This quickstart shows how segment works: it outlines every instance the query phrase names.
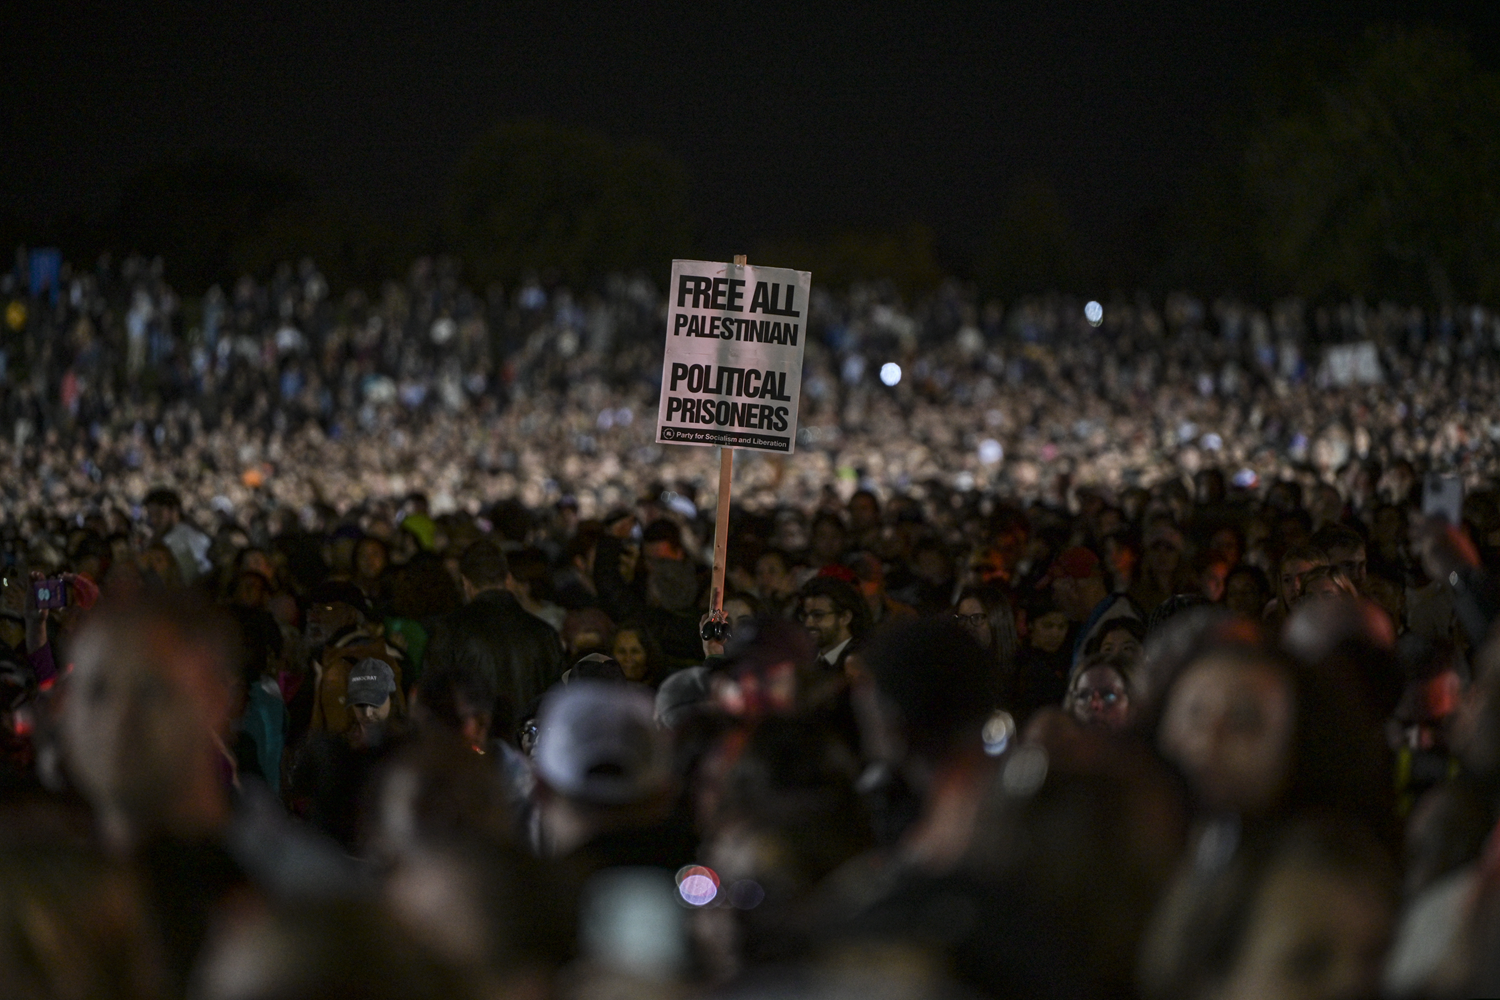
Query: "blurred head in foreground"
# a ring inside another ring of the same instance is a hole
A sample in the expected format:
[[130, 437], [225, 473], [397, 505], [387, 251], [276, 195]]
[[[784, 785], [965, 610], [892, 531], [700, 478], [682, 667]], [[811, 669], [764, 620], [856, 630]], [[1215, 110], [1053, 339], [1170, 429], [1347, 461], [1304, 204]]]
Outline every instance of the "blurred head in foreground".
[[654, 701], [648, 690], [631, 685], [584, 679], [555, 689], [541, 704], [535, 758], [540, 793], [542, 837], [545, 853], [564, 857], [604, 831], [648, 827], [662, 818], [671, 801], [670, 747], [665, 733], [654, 724]]
[[157, 598], [151, 601], [102, 606], [91, 615], [71, 644], [72, 668], [63, 700], [61, 730], [70, 776], [95, 809], [105, 841], [115, 849], [130, 850], [152, 836], [192, 837], [216, 834], [228, 817], [228, 805], [221, 778], [226, 760], [222, 739], [230, 713], [233, 690], [229, 641], [233, 626], [216, 611], [185, 598]]
[[953, 755], [982, 750], [981, 729], [998, 704], [998, 682], [982, 649], [967, 628], [948, 617], [898, 624], [878, 633], [864, 655], [866, 674], [855, 690], [854, 700], [867, 757], [902, 766], [914, 788], [925, 786], [932, 768]]
[[415, 943], [406, 932], [369, 905], [308, 906], [277, 912], [248, 914], [222, 928], [203, 954], [189, 995], [197, 1000], [417, 1000], [463, 1000], [478, 997], [470, 982], [453, 967]]
[[1315, 1000], [1376, 996], [1395, 911], [1395, 872], [1384, 850], [1358, 825], [1336, 817], [1301, 819], [1246, 845], [1218, 867], [1201, 863], [1164, 898], [1144, 948], [1141, 990], [1149, 998], [1197, 998]]

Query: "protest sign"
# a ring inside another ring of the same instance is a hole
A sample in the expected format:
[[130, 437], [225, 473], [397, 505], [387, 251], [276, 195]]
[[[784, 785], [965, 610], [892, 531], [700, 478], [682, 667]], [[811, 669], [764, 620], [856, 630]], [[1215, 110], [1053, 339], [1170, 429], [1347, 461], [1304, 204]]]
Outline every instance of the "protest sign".
[[1347, 387], [1355, 384], [1374, 385], [1384, 383], [1385, 377], [1376, 346], [1373, 342], [1366, 341], [1356, 343], [1332, 346], [1325, 351], [1324, 362], [1319, 372], [1318, 383], [1323, 386]]
[[721, 446], [787, 453], [794, 451], [803, 356], [806, 343], [810, 272], [733, 263], [673, 260], [656, 441], [660, 443]]

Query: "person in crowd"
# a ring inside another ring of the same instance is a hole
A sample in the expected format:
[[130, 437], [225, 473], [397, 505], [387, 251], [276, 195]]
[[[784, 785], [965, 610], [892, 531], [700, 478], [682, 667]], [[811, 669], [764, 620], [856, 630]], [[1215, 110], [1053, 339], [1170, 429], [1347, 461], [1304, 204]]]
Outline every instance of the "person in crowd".
[[1147, 632], [1146, 627], [1137, 619], [1123, 617], [1112, 620], [1099, 630], [1084, 649], [1085, 656], [1097, 654], [1119, 660], [1128, 668], [1133, 667], [1142, 657]]
[[1192, 582], [1195, 586], [1198, 593], [1211, 603], [1221, 603], [1225, 599], [1227, 582], [1230, 566], [1212, 552], [1203, 552], [1192, 560], [1191, 569]]
[[1065, 695], [1071, 671], [1073, 640], [1076, 630], [1066, 613], [1052, 605], [1049, 595], [1036, 595], [1027, 608], [1028, 628], [1026, 642], [1019, 655], [1016, 681], [1015, 708], [1022, 721], [1043, 706], [1059, 704]]
[[161, 837], [189, 841], [215, 837], [227, 825], [229, 804], [219, 777], [226, 762], [223, 735], [228, 719], [232, 686], [228, 629], [203, 609], [157, 604], [103, 608], [73, 641], [70, 689], [80, 696], [68, 699], [60, 728], [70, 774], [94, 807], [102, 842], [117, 853], [130, 854]]
[[544, 552], [533, 548], [516, 551], [506, 556], [510, 574], [506, 587], [527, 611], [546, 622], [560, 632], [567, 610], [550, 600], [550, 573]]
[[780, 550], [772, 549], [760, 554], [755, 563], [754, 574], [757, 594], [763, 605], [773, 614], [789, 614], [792, 609], [797, 585], [790, 557]]
[[177, 991], [185, 983], [219, 905], [264, 893], [312, 899], [351, 892], [356, 878], [326, 844], [275, 821], [257, 822], [252, 810], [234, 811], [232, 754], [226, 744], [234, 691], [235, 631], [227, 618], [190, 595], [158, 595], [151, 598], [105, 602], [88, 617], [70, 643], [70, 671], [57, 730], [69, 779], [93, 810], [98, 842], [108, 855], [131, 861], [141, 873], [170, 983]]
[[626, 621], [616, 630], [612, 647], [612, 657], [619, 664], [625, 678], [631, 682], [643, 684], [654, 688], [664, 679], [666, 672], [665, 658], [652, 632], [640, 624]]
[[1384, 568], [1377, 568], [1368, 571], [1363, 584], [1363, 592], [1384, 610], [1396, 629], [1398, 635], [1404, 635], [1408, 630], [1406, 610], [1406, 583], [1394, 573]]
[[1268, 609], [1268, 616], [1278, 622], [1284, 620], [1290, 613], [1292, 607], [1303, 595], [1307, 578], [1315, 570], [1329, 565], [1328, 554], [1308, 544], [1289, 547], [1279, 560], [1277, 600], [1274, 606]]
[[580, 680], [556, 689], [541, 704], [535, 753], [538, 815], [535, 845], [542, 856], [567, 860], [580, 877], [617, 865], [655, 865], [675, 871], [692, 860], [695, 847], [690, 832], [671, 822], [674, 792], [669, 749], [664, 732], [655, 726], [652, 697], [639, 689], [595, 680]]
[[[62, 836], [49, 843], [40, 836], [33, 842], [8, 843], [0, 856], [0, 979], [11, 997], [66, 998], [105, 997], [123, 1000], [162, 1000], [175, 985], [163, 964], [162, 939], [154, 924], [145, 886], [136, 872]], [[55, 835], [63, 831], [38, 823], [31, 833]]]
[[380, 1000], [482, 1000], [470, 970], [449, 964], [442, 953], [423, 947], [405, 927], [380, 909], [355, 901], [340, 901], [313, 906], [261, 909], [221, 926], [206, 950], [194, 980], [194, 995], [209, 1000], [239, 1000], [246, 997], [314, 997], [344, 995]]
[[1109, 575], [1110, 592], [1115, 594], [1128, 593], [1137, 584], [1142, 556], [1142, 546], [1140, 536], [1126, 527], [1103, 536], [1100, 542], [1100, 550]]
[[1065, 708], [1081, 725], [1100, 728], [1112, 732], [1122, 732], [1131, 721], [1131, 700], [1128, 679], [1128, 667], [1124, 661], [1112, 653], [1097, 653], [1087, 656], [1078, 664], [1063, 704]]
[[798, 593], [798, 619], [813, 636], [818, 650], [817, 659], [819, 668], [831, 674], [841, 674], [859, 639], [868, 629], [868, 608], [862, 596], [849, 583], [831, 576], [819, 576], [809, 581]]
[[478, 999], [550, 995], [557, 987], [558, 973], [576, 954], [578, 916], [572, 892], [559, 892], [567, 876], [554, 865], [511, 847], [499, 848], [486, 843], [448, 836], [407, 851], [386, 881], [383, 892], [387, 907], [404, 934], [456, 970]]
[[554, 590], [561, 605], [569, 610], [596, 606], [599, 598], [594, 578], [594, 572], [598, 540], [604, 533], [604, 525], [598, 521], [582, 521], [562, 543], [562, 558], [554, 573]]
[[393, 715], [398, 685], [392, 668], [383, 660], [367, 657], [356, 664], [348, 678], [346, 702], [354, 719], [354, 727], [349, 731], [350, 741], [361, 747], [375, 747], [384, 742], [388, 731], [401, 722], [401, 718]]
[[885, 588], [885, 571], [881, 560], [870, 551], [852, 552], [844, 562], [852, 571], [857, 581], [857, 585], [868, 605], [871, 626], [880, 625], [888, 620], [907, 619], [917, 617], [916, 609], [891, 597]]
[[563, 672], [562, 649], [557, 633], [547, 624], [526, 611], [505, 587], [509, 572], [505, 554], [495, 542], [483, 538], [469, 545], [459, 561], [466, 604], [442, 618], [426, 650], [426, 672], [447, 672], [461, 661], [475, 661], [488, 675], [496, 701], [491, 711], [495, 736], [511, 740], [524, 712]]
[[1321, 528], [1312, 538], [1312, 545], [1325, 553], [1331, 566], [1340, 571], [1358, 588], [1362, 587], [1366, 579], [1368, 570], [1367, 548], [1364, 536], [1358, 531], [1344, 524], [1330, 523]]
[[731, 629], [745, 627], [756, 620], [766, 615], [765, 608], [754, 594], [747, 592], [731, 592], [724, 600], [723, 609], [730, 622]]
[[698, 568], [687, 556], [678, 524], [662, 518], [649, 525], [649, 537], [643, 533], [643, 547], [608, 534], [597, 542], [594, 572], [601, 607], [617, 622], [628, 618], [643, 620], [656, 635], [666, 655], [679, 664], [693, 663], [701, 658], [701, 640], [698, 629], [700, 585]]
[[[999, 693], [982, 651], [966, 628], [950, 619], [937, 618], [889, 626], [871, 644], [856, 699], [860, 724], [869, 744], [914, 793], [918, 807], [894, 846], [841, 871], [832, 884], [823, 934], [831, 953], [844, 961], [859, 953], [896, 975], [887, 948], [898, 941], [925, 964], [954, 971], [961, 982], [991, 995], [1082, 996], [1077, 981], [1065, 965], [1053, 963], [1062, 951], [1046, 934], [1050, 919], [1015, 884], [979, 877], [965, 868], [979, 830], [981, 790], [994, 783], [994, 759], [985, 754], [981, 730]], [[935, 899], [949, 899], [975, 916], [945, 934], [930, 937], [916, 932]], [[908, 669], [917, 658], [928, 666], [924, 671]]]
[[233, 615], [241, 637], [237, 693], [238, 711], [234, 712], [239, 737], [234, 746], [237, 774], [242, 782], [252, 777], [260, 779], [278, 797], [282, 788], [282, 765], [289, 721], [289, 713], [277, 679], [280, 672], [285, 639], [274, 619], [267, 611], [230, 606], [229, 613]]
[[879, 541], [882, 528], [882, 515], [880, 499], [874, 492], [868, 489], [862, 489], [856, 491], [848, 500], [847, 509], [850, 537], [855, 547], [861, 550], [869, 550], [875, 547]]
[[990, 654], [1000, 687], [1008, 703], [1013, 696], [1017, 685], [1019, 648], [1014, 615], [1008, 597], [996, 586], [966, 587], [953, 608], [954, 617], [969, 628], [980, 645]]
[[1357, 598], [1358, 594], [1355, 585], [1343, 571], [1334, 565], [1315, 567], [1301, 577], [1301, 597], [1297, 600], [1296, 605], [1309, 600], [1331, 597]]
[[1382, 845], [1358, 824], [1336, 815], [1310, 815], [1253, 839], [1229, 859], [1206, 859], [1164, 899], [1146, 943], [1140, 978], [1143, 995], [1150, 1000], [1217, 997], [1244, 998], [1273, 996], [1314, 1000], [1381, 995], [1382, 960], [1392, 932], [1396, 901], [1394, 865]]
[[1185, 575], [1184, 556], [1185, 541], [1181, 532], [1167, 515], [1158, 515], [1146, 532], [1140, 570], [1129, 594], [1136, 604], [1148, 612], [1181, 590]]
[[390, 564], [389, 549], [382, 538], [362, 534], [357, 540], [352, 555], [352, 582], [361, 589], [372, 602], [384, 604], [386, 597], [383, 589], [389, 584], [382, 578]]
[[704, 768], [715, 780], [712, 793], [698, 795], [706, 829], [697, 857], [716, 874], [727, 905], [693, 910], [693, 933], [713, 981], [724, 983], [745, 977], [748, 971], [806, 958], [808, 944], [800, 929], [809, 918], [821, 882], [874, 844], [866, 808], [855, 789], [859, 762], [843, 740], [814, 721], [773, 717], [748, 728], [726, 731]]
[[159, 488], [148, 493], [143, 502], [154, 542], [165, 546], [175, 561], [181, 581], [191, 583], [213, 568], [207, 557], [211, 541], [208, 536], [184, 519], [181, 499], [176, 491], [166, 488]]
[[311, 714], [308, 724], [311, 729], [336, 735], [347, 734], [356, 724], [347, 690], [349, 680], [356, 667], [366, 659], [379, 659], [387, 664], [395, 680], [395, 696], [400, 712], [404, 713], [405, 697], [402, 685], [404, 656], [398, 647], [388, 642], [364, 593], [349, 582], [329, 581], [320, 585], [309, 594], [305, 642], [311, 654], [314, 677]]
[[847, 531], [843, 521], [837, 514], [827, 510], [816, 515], [811, 526], [811, 544], [808, 551], [809, 564], [816, 570], [821, 570], [824, 566], [840, 563], [847, 549]]
[[595, 606], [571, 610], [565, 617], [560, 634], [565, 657], [575, 659], [593, 652], [612, 650], [615, 627], [609, 616]]
[[1310, 807], [1343, 810], [1380, 837], [1393, 838], [1394, 808], [1389, 781], [1389, 757], [1377, 723], [1356, 685], [1338, 683], [1235, 631], [1234, 627], [1206, 623], [1162, 679], [1153, 682], [1150, 706], [1140, 719], [1147, 738], [1184, 777], [1201, 816], [1213, 823], [1226, 819], [1232, 824], [1273, 822], [1278, 818]]
[[1264, 572], [1256, 566], [1241, 563], [1229, 571], [1224, 584], [1224, 605], [1237, 614], [1254, 619], [1260, 618], [1272, 596], [1270, 587]]
[[1052, 563], [1037, 585], [1038, 589], [1050, 589], [1054, 607], [1079, 628], [1070, 653], [1075, 661], [1101, 628], [1114, 619], [1121, 617], [1142, 618], [1134, 599], [1124, 594], [1111, 594], [1106, 590], [1102, 566], [1097, 556], [1091, 549], [1075, 547], [1062, 552]]
[[952, 554], [939, 539], [928, 537], [920, 540], [912, 548], [906, 561], [910, 579], [902, 589], [900, 596], [920, 614], [926, 615], [940, 613], [951, 606], [955, 588], [955, 566]]
[[[435, 728], [449, 732], [474, 754], [485, 755], [495, 748], [520, 742], [519, 728], [508, 729], [510, 719], [496, 716], [497, 705], [504, 704], [498, 695], [495, 674], [488, 663], [478, 656], [462, 656], [440, 661], [424, 673], [414, 692], [414, 718], [426, 728]], [[523, 722], [528, 714], [523, 709], [521, 714]]]

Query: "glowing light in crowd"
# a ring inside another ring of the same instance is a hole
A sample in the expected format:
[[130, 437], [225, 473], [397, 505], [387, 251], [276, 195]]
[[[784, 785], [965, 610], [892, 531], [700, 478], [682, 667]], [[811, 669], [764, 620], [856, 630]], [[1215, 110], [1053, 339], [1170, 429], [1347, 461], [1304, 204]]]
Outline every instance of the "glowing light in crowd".
[[887, 386], [894, 386], [898, 384], [902, 377], [902, 371], [900, 366], [893, 362], [888, 362], [883, 364], [880, 370], [880, 380]]
[[982, 737], [986, 754], [993, 756], [1002, 756], [1010, 746], [1016, 731], [1014, 719], [1007, 711], [999, 710], [991, 715], [983, 727]]
[[1046, 751], [1037, 745], [1025, 744], [1016, 749], [1002, 771], [1002, 787], [1010, 795], [1020, 797], [1030, 796], [1040, 789], [1048, 774], [1049, 760]]
[[719, 886], [719, 878], [713, 870], [703, 866], [686, 866], [678, 871], [676, 878], [679, 893], [683, 900], [691, 906], [700, 907], [712, 902], [718, 894]]
[[999, 463], [1004, 457], [1003, 446], [996, 440], [992, 438], [985, 438], [978, 444], [978, 455], [980, 462], [986, 465], [993, 465]]
[[1084, 311], [1085, 318], [1092, 326], [1097, 327], [1101, 325], [1103, 317], [1103, 306], [1097, 301], [1091, 301], [1085, 304]]

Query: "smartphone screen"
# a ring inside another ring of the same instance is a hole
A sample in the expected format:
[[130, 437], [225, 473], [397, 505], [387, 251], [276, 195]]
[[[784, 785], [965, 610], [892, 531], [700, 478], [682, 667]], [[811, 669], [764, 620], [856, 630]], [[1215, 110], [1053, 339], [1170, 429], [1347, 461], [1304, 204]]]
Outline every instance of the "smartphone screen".
[[52, 610], [61, 609], [67, 606], [68, 600], [68, 584], [63, 578], [44, 578], [33, 582], [34, 605], [39, 610], [48, 609]]

